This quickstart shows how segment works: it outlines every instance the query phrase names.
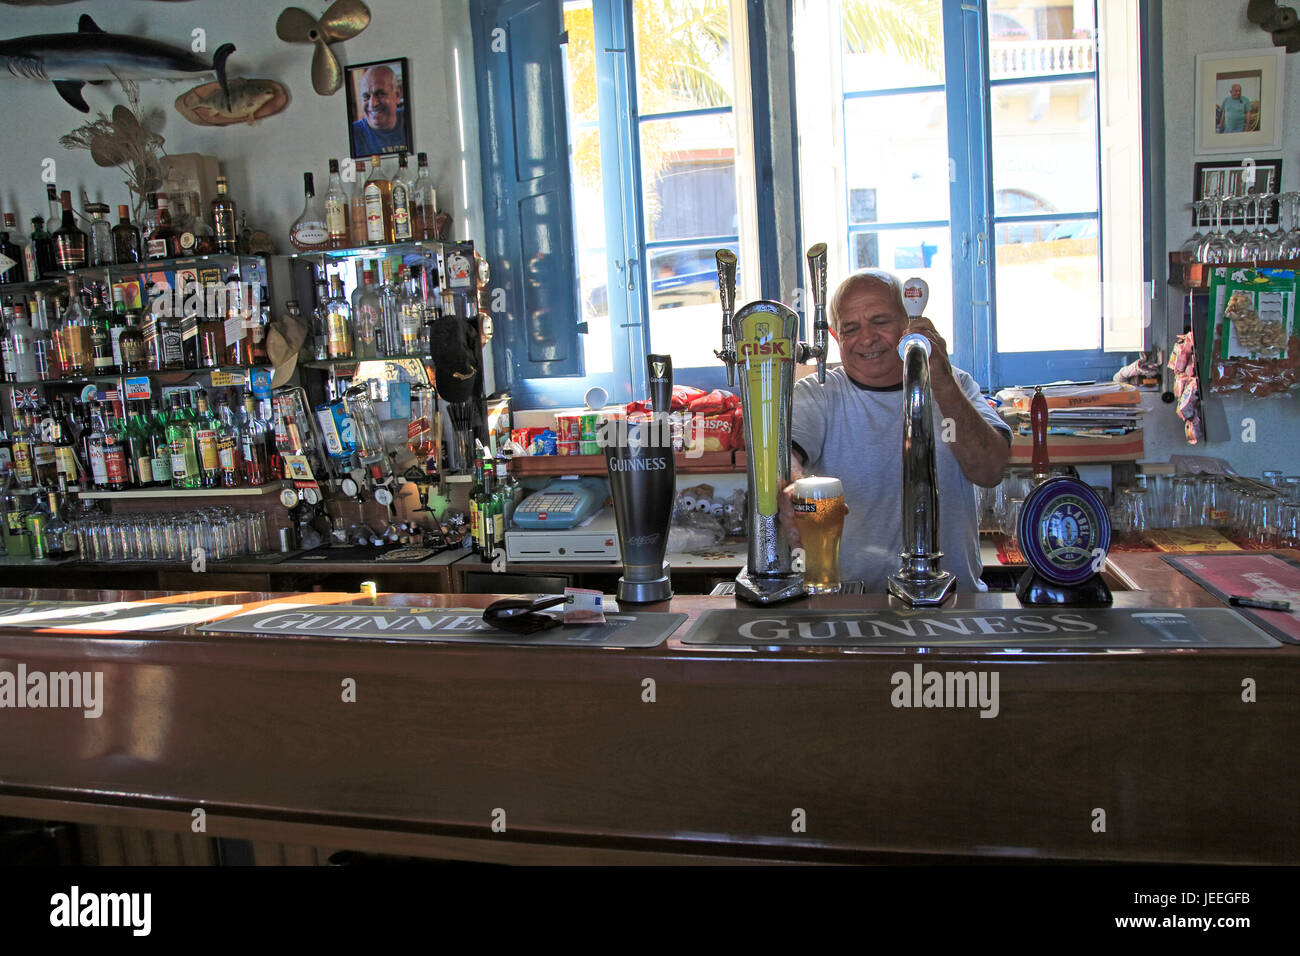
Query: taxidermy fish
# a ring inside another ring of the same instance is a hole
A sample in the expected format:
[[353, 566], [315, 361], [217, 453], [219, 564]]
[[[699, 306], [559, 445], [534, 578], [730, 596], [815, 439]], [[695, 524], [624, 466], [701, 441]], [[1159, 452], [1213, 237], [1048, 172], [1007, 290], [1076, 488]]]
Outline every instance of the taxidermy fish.
[[223, 91], [228, 91], [225, 70], [226, 60], [235, 49], [231, 43], [224, 44], [215, 50], [211, 64], [188, 50], [150, 39], [104, 32], [89, 15], [83, 14], [78, 21], [78, 33], [36, 35], [0, 41], [0, 65], [15, 77], [52, 81], [63, 100], [85, 114], [90, 111], [81, 91], [86, 82], [98, 83], [113, 79], [180, 79], [193, 74], [214, 72]]
[[179, 96], [173, 105], [190, 121], [200, 125], [224, 125], [229, 122], [254, 122], [258, 111], [267, 104], [283, 95], [283, 87], [275, 81], [234, 77], [228, 80], [229, 102], [225, 92], [215, 84], [204, 84]]

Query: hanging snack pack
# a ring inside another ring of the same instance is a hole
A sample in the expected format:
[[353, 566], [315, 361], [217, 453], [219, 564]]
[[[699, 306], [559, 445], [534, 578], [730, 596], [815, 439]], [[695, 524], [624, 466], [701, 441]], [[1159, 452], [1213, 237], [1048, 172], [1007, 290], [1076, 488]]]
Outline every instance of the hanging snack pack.
[[1203, 360], [1203, 381], [1208, 382], [1210, 391], [1219, 394], [1242, 392], [1258, 397], [1282, 393], [1300, 383], [1300, 331], [1297, 327], [1297, 283], [1293, 270], [1231, 266], [1215, 268], [1210, 282], [1210, 345]]

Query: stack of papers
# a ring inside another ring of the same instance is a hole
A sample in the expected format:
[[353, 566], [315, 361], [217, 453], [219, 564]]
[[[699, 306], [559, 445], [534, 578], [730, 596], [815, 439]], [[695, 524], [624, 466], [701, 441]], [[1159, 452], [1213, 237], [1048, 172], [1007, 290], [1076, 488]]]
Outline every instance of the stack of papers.
[[[1048, 436], [1066, 436], [1096, 438], [1124, 436], [1141, 428], [1140, 392], [1133, 386], [1111, 382], [1100, 383], [1051, 385], [1042, 387], [1048, 406]], [[997, 396], [1002, 402], [1002, 413], [1018, 434], [1027, 438], [1030, 434], [1030, 405], [1034, 389], [1017, 387], [1001, 390]]]

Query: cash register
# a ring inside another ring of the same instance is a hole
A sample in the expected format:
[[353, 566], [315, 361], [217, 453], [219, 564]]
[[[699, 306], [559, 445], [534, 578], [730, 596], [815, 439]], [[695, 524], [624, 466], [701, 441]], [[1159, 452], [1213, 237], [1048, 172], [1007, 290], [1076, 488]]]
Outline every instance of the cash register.
[[515, 507], [511, 524], [505, 535], [507, 559], [516, 562], [534, 562], [572, 560], [595, 561], [620, 561], [616, 524], [612, 510], [606, 506], [609, 496], [607, 479], [595, 477], [555, 479], [542, 489], [528, 496]]

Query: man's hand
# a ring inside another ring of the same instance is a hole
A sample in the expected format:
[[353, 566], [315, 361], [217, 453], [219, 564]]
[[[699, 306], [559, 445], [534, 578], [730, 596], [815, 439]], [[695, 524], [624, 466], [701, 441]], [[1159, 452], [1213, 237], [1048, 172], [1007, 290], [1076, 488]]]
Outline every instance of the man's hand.
[[778, 519], [780, 527], [784, 532], [788, 543], [791, 548], [801, 547], [801, 537], [794, 519], [794, 512], [792, 502], [792, 494], [794, 486], [793, 482], [781, 490], [778, 501]]
[[919, 333], [931, 342], [931, 351], [929, 362], [932, 386], [941, 391], [947, 391], [958, 388], [950, 362], [946, 342], [928, 318], [920, 317], [911, 321], [904, 330], [903, 335]]

